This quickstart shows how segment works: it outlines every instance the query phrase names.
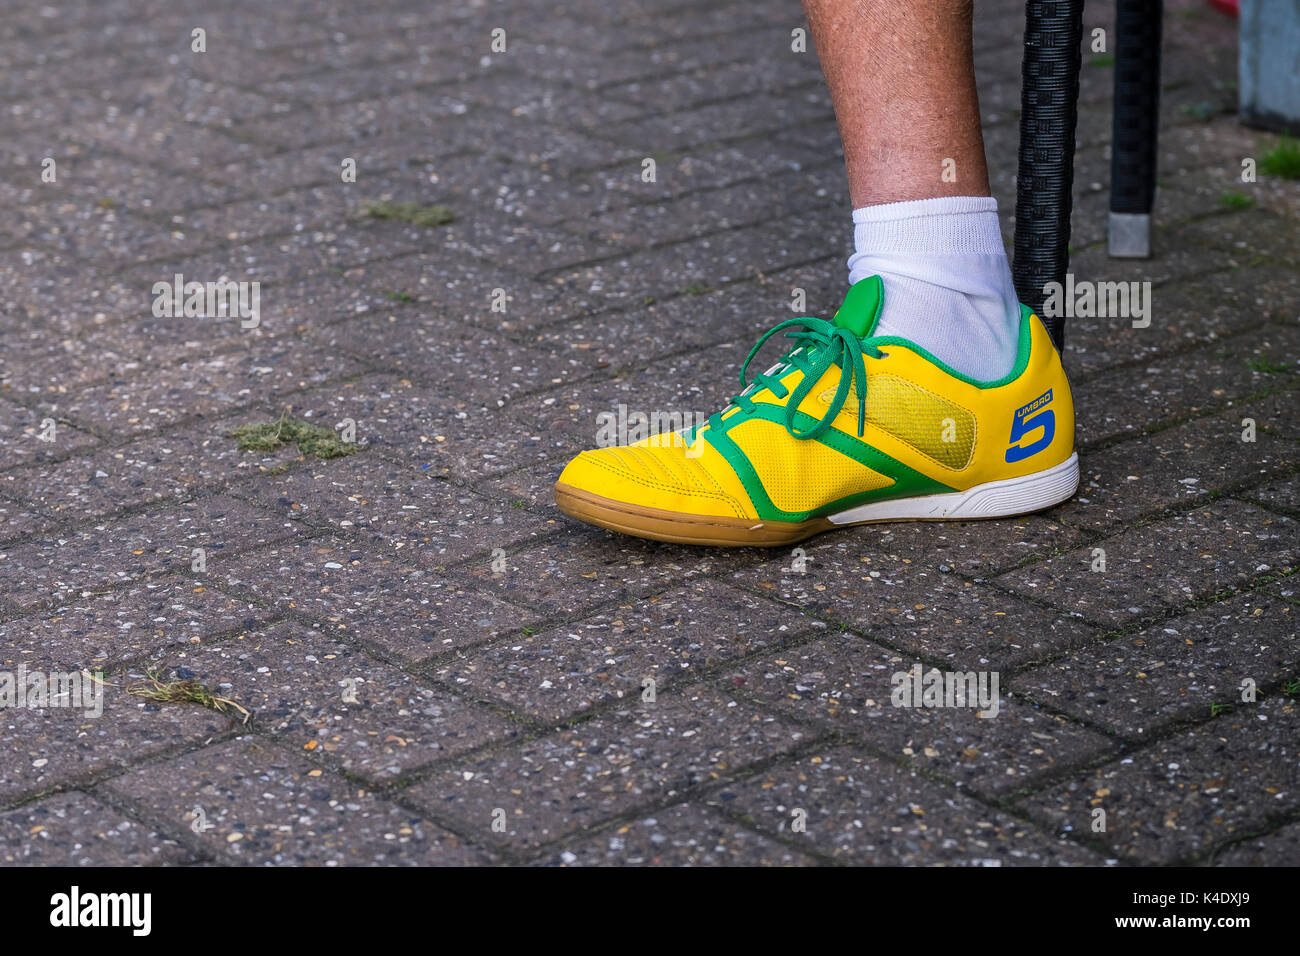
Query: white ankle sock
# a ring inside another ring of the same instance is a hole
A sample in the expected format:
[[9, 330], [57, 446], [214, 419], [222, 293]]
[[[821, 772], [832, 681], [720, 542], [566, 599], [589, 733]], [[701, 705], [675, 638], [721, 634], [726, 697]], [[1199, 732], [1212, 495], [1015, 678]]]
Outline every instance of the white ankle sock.
[[853, 211], [855, 252], [848, 261], [851, 283], [878, 273], [884, 285], [884, 305], [873, 335], [896, 335], [913, 341], [953, 368], [974, 379], [985, 381], [1001, 378], [1012, 370], [1018, 350], [1020, 311], [999, 226], [996, 199], [989, 197], [947, 197], [862, 207]]

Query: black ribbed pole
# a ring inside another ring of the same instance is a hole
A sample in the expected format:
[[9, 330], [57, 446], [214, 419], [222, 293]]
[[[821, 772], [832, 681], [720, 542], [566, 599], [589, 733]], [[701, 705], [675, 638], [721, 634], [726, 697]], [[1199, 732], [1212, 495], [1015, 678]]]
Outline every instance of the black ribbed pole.
[[1026, 7], [1014, 252], [1013, 277], [1019, 299], [1040, 314], [1059, 350], [1064, 346], [1064, 316], [1043, 316], [1044, 287], [1050, 282], [1063, 282], [1068, 265], [1074, 153], [1081, 49], [1083, 0], [1029, 0]]
[[1116, 14], [1113, 135], [1112, 144], [1110, 214], [1108, 228], [1108, 252], [1113, 257], [1141, 258], [1150, 256], [1150, 219], [1155, 194], [1162, 21], [1162, 0], [1118, 0]]

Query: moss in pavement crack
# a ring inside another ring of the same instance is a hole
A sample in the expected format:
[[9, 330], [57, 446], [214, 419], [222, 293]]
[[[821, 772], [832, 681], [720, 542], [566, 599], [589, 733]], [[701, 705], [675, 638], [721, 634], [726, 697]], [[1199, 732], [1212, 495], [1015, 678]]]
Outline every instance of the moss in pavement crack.
[[294, 444], [304, 456], [315, 456], [321, 459], [328, 459], [352, 454], [360, 450], [360, 445], [355, 442], [346, 442], [335, 432], [327, 428], [304, 421], [283, 416], [278, 421], [240, 426], [228, 433], [243, 450], [264, 452], [273, 451], [285, 445]]
[[422, 226], [433, 227], [449, 224], [455, 220], [455, 215], [447, 206], [437, 205], [425, 205], [407, 202], [403, 203], [382, 200], [373, 202], [367, 207], [366, 214], [373, 218], [402, 221]]

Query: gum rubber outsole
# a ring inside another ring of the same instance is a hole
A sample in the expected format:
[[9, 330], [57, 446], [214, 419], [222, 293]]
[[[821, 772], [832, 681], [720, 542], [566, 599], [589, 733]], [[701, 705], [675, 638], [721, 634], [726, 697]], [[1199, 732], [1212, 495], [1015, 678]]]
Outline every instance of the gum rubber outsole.
[[626, 534], [666, 542], [711, 546], [776, 547], [798, 543], [832, 528], [898, 521], [972, 520], [1014, 516], [1044, 510], [1071, 498], [1078, 486], [1078, 458], [1074, 453], [1068, 460], [1043, 472], [981, 484], [961, 492], [884, 501], [849, 509], [835, 515], [798, 522], [765, 521], [715, 516], [697, 516], [616, 501], [558, 482], [553, 490], [556, 504], [564, 514], [582, 522]]

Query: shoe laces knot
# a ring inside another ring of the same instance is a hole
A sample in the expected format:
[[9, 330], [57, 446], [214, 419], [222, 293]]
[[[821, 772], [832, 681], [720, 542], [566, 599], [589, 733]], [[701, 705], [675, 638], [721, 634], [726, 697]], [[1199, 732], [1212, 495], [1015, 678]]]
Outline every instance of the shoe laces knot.
[[[778, 398], [790, 397], [785, 406], [785, 428], [792, 437], [799, 440], [814, 439], [826, 431], [841, 412], [851, 389], [855, 389], [858, 407], [857, 435], [862, 438], [865, 427], [866, 393], [865, 355], [881, 359], [884, 354], [852, 332], [830, 321], [814, 317], [801, 317], [780, 322], [761, 336], [747, 356], [740, 370], [741, 393], [731, 399], [731, 405], [748, 412], [754, 410], [751, 396], [766, 387]], [[800, 432], [796, 423], [799, 406], [828, 369], [835, 365], [841, 368], [839, 383], [826, 411], [811, 428]], [[772, 370], [746, 378], [749, 365], [767, 340], [783, 331], [795, 343]], [[780, 378], [793, 367], [804, 373], [791, 394]], [[711, 418], [711, 427], [719, 427], [722, 412]]]

